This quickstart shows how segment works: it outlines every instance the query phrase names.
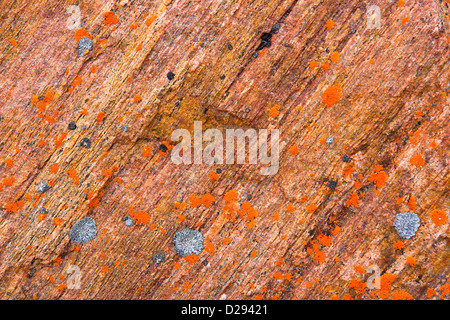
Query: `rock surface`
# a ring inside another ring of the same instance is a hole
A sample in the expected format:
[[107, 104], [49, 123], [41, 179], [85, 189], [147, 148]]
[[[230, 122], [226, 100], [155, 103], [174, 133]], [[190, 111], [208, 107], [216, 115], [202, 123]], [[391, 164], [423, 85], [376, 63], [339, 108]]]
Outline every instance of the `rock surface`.
[[[321, 1], [315, 0], [231, 1], [145, 0], [58, 2], [57, 1], [3, 1], [0, 6], [0, 299], [219, 299], [222, 295], [230, 299], [449, 299], [450, 290], [450, 240], [448, 232], [450, 28], [448, 0]], [[185, 127], [192, 133], [194, 121], [201, 121], [204, 129], [250, 128], [280, 130], [279, 169], [275, 175], [260, 176], [261, 164], [225, 165], [174, 164], [171, 160], [172, 131]], [[204, 236], [204, 247], [199, 255], [179, 256], [172, 241], [176, 233], [186, 228], [198, 231]], [[401, 239], [392, 225], [397, 214], [408, 211], [417, 214], [422, 224], [413, 238]], [[88, 216], [97, 222], [98, 235], [87, 243], [75, 243], [68, 237], [73, 224]], [[76, 264], [81, 270], [81, 289], [67, 289], [68, 267]], [[380, 270], [382, 287], [378, 290], [366, 287], [369, 265]], [[157, 251], [166, 257], [156, 266], [151, 257]], [[50, 188], [41, 194], [36, 187], [43, 180]], [[85, 37], [86, 50], [79, 54], [79, 41]], [[130, 216], [135, 223], [127, 228], [122, 218]], [[373, 17], [379, 7], [380, 23]]]

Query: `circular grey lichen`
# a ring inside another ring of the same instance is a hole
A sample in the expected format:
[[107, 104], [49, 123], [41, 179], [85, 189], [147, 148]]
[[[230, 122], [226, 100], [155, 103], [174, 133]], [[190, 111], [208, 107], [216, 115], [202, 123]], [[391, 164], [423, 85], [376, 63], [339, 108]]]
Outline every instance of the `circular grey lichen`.
[[420, 220], [418, 216], [414, 213], [408, 212], [404, 212], [406, 213], [401, 213], [396, 215], [396, 219], [393, 224], [396, 230], [400, 237], [407, 239], [409, 239], [415, 235], [418, 230], [420, 226]]
[[95, 238], [97, 234], [97, 230], [94, 218], [89, 217], [85, 217], [75, 223], [71, 229], [69, 235], [70, 239], [75, 242], [80, 243], [86, 243], [91, 240]]
[[84, 55], [84, 52], [87, 50], [92, 50], [93, 46], [93, 41], [85, 36], [78, 41], [78, 55], [79, 57]]
[[176, 252], [183, 257], [191, 255], [194, 253], [198, 255], [203, 249], [203, 243], [204, 239], [202, 234], [198, 231], [186, 228], [176, 234], [173, 240], [175, 247]]
[[155, 264], [155, 265], [159, 265], [159, 263], [163, 262], [165, 259], [165, 254], [161, 251], [158, 252], [152, 255], [152, 259]]
[[132, 218], [128, 216], [124, 218], [123, 217], [123, 221], [124, 221], [126, 226], [133, 226], [134, 224], [134, 222]]
[[40, 184], [38, 186], [38, 190], [40, 193], [44, 193], [50, 189], [51, 188], [47, 183], [45, 180], [41, 180]]

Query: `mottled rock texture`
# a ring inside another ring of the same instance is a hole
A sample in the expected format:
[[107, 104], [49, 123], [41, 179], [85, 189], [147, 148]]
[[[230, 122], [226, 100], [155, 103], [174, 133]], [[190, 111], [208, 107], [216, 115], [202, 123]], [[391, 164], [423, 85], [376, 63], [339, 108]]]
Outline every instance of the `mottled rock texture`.
[[[448, 216], [449, 212], [449, 124], [450, 64], [448, 0], [353, 1], [317, 0], [233, 0], [171, 1], [117, 0], [45, 1], [0, 1], [0, 299], [221, 299], [401, 299], [449, 299], [450, 288]], [[194, 121], [202, 121], [204, 128], [280, 129], [280, 166], [277, 175], [260, 176], [261, 165], [174, 165], [171, 160], [171, 133], [178, 128], [193, 130]], [[201, 232], [205, 246], [199, 255], [178, 256], [172, 242], [176, 233], [187, 228]], [[98, 234], [88, 243], [73, 243], [68, 235], [76, 222], [88, 216], [95, 220]], [[400, 238], [393, 225], [397, 213], [414, 212], [420, 219], [420, 227], [411, 239]], [[370, 265], [380, 268], [382, 287], [378, 290], [365, 287]], [[79, 266], [81, 273], [80, 289], [67, 288], [70, 265]], [[368, 29], [371, 4], [380, 7], [379, 28]], [[156, 265], [151, 258], [158, 253], [166, 257]], [[37, 189], [42, 180], [50, 187], [43, 193]], [[123, 219], [128, 216], [134, 220], [128, 227]]]

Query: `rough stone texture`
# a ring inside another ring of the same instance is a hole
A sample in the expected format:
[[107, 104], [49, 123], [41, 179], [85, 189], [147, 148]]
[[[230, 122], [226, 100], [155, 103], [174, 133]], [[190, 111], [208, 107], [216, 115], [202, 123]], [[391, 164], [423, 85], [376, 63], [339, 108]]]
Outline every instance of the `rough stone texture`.
[[[449, 213], [448, 166], [450, 67], [448, 0], [363, 1], [307, 0], [203, 1], [79, 0], [81, 19], [77, 28], [66, 8], [75, 1], [18, 1], [1, 1], [0, 7], [0, 299], [235, 299], [322, 299], [339, 298], [370, 299], [407, 297], [406, 292], [416, 299], [448, 299], [450, 246], [447, 222], [438, 225], [431, 219], [434, 209]], [[275, 176], [260, 176], [261, 165], [175, 165], [170, 161], [171, 133], [180, 127], [192, 130], [194, 120], [203, 121], [203, 128], [259, 128], [280, 130], [280, 169]], [[203, 233], [206, 246], [198, 256], [179, 257], [171, 240], [186, 227]], [[383, 274], [396, 274], [389, 289], [382, 292], [355, 285], [353, 280], [366, 281], [368, 274], [357, 273], [356, 269], [377, 265]], [[97, 221], [98, 236], [84, 245], [71, 242], [68, 233], [75, 222], [88, 215]], [[421, 219], [421, 227], [412, 239], [400, 239], [393, 225], [397, 213], [412, 211]], [[73, 263], [81, 269], [81, 289], [67, 289], [67, 269]], [[368, 29], [366, 23], [369, 4], [381, 8], [381, 29]], [[78, 41], [84, 36], [92, 36], [93, 48], [78, 58]], [[195, 205], [188, 197], [209, 194], [214, 197], [214, 203]], [[165, 252], [167, 258], [156, 267], [150, 257], [157, 249]], [[272, 32], [269, 43], [254, 57], [263, 33]], [[52, 188], [39, 194], [36, 186], [44, 179]], [[122, 219], [128, 215], [139, 223], [126, 228]], [[342, 88], [335, 104], [328, 88]], [[235, 189], [238, 198], [225, 201], [225, 194]], [[407, 257], [417, 258], [417, 265], [407, 264]], [[209, 178], [220, 167], [219, 179]], [[167, 153], [160, 150], [161, 143], [169, 147]], [[67, 129], [72, 120], [78, 128]], [[427, 298], [427, 289], [437, 290]], [[351, 162], [341, 161], [346, 154]]]

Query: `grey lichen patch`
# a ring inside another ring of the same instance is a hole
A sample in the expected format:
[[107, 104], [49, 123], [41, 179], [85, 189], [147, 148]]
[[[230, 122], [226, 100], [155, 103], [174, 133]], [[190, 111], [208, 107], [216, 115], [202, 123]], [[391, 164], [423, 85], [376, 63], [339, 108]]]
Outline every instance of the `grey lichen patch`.
[[188, 256], [194, 254], [200, 254], [203, 249], [204, 242], [204, 238], [202, 234], [198, 231], [186, 228], [176, 234], [173, 240], [175, 247], [176, 252], [183, 257]]
[[91, 146], [91, 142], [89, 138], [84, 138], [76, 145], [86, 148], [90, 148]]
[[155, 264], [156, 266], [158, 265], [165, 260], [165, 254], [161, 251], [158, 252], [152, 255], [152, 260]]
[[44, 193], [50, 189], [51, 188], [47, 183], [45, 180], [41, 180], [41, 181], [38, 186], [38, 191], [42, 193]]
[[418, 230], [420, 226], [420, 220], [418, 216], [414, 213], [408, 212], [404, 212], [406, 213], [401, 213], [396, 215], [396, 219], [393, 224], [399, 236], [403, 238], [408, 239], [412, 238], [416, 233]]
[[93, 44], [92, 40], [86, 37], [82, 37], [78, 42], [78, 55], [79, 57], [84, 55], [84, 52], [87, 50], [92, 50], [93, 46]]
[[123, 220], [125, 224], [125, 225], [129, 227], [134, 225], [134, 222], [132, 218], [128, 216], [126, 217], [124, 217]]
[[77, 243], [86, 243], [94, 239], [97, 235], [97, 231], [96, 224], [94, 219], [90, 217], [85, 217], [78, 221], [74, 224], [70, 231], [69, 236], [71, 240]]

